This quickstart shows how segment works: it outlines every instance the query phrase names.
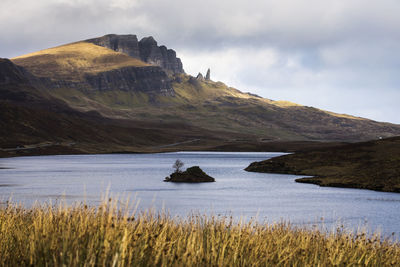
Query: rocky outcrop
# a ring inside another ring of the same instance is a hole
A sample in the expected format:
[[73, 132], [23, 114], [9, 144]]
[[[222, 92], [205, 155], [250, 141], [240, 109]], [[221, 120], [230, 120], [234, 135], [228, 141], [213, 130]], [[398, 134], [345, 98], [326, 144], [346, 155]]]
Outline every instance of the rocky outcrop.
[[146, 37], [138, 41], [138, 40], [136, 35], [120, 35], [110, 34], [102, 37], [85, 40], [88, 42], [111, 49], [118, 52], [124, 53], [132, 57], [140, 59], [145, 62], [154, 65], [162, 67], [168, 74], [184, 73], [183, 66], [181, 60], [176, 57], [176, 53], [175, 51], [164, 46], [159, 46], [152, 36]]
[[202, 73], [199, 72], [196, 78], [196, 80], [200, 81], [204, 81], [204, 75], [203, 77]]
[[141, 60], [148, 63], [159, 66], [163, 68], [169, 72], [176, 73], [184, 73], [182, 63], [180, 59], [176, 57], [176, 53], [175, 51], [164, 46], [158, 46], [154, 38], [150, 36], [151, 37], [146, 37], [139, 41], [139, 47]]
[[175, 172], [170, 175], [170, 177], [166, 177], [164, 181], [167, 182], [171, 182], [190, 183], [211, 182], [215, 182], [215, 179], [206, 174], [201, 168], [197, 166], [192, 166], [194, 167], [187, 168], [187, 170], [183, 172]]
[[210, 69], [208, 69], [205, 78], [201, 72], [200, 71], [196, 77], [196, 80], [199, 81], [208, 81], [212, 80], [210, 78]]
[[205, 78], [205, 80], [210, 81], [211, 80], [210, 73], [210, 68], [208, 68]]
[[108, 48], [118, 52], [124, 53], [132, 57], [140, 59], [141, 58], [139, 48], [138, 40], [136, 35], [128, 34], [130, 35], [122, 35], [111, 34], [101, 37], [95, 38], [87, 40], [86, 41], [94, 44], [100, 46]]

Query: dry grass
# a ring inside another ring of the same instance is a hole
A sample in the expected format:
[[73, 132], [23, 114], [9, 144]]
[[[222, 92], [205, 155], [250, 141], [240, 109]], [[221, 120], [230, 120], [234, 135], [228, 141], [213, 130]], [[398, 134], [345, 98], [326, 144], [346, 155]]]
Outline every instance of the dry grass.
[[11, 60], [16, 64], [27, 68], [35, 75], [41, 77], [47, 77], [68, 80], [81, 79], [83, 74], [88, 73], [98, 73], [131, 66], [140, 67], [151, 66], [140, 60], [119, 52], [89, 43], [83, 42], [77, 42], [43, 50], [14, 58]]
[[131, 208], [128, 204], [122, 205], [111, 199], [98, 207], [88, 207], [83, 204], [72, 206], [56, 206], [44, 205], [28, 209], [19, 206], [9, 205], [0, 209], [0, 266], [22, 266], [26, 265], [45, 266], [222, 266], [360, 266], [383, 266], [400, 265], [400, 244], [379, 239], [377, 235], [369, 239], [365, 234], [347, 234], [340, 230], [331, 234], [325, 234], [317, 230], [310, 230], [295, 228], [287, 224], [262, 225], [253, 222], [245, 223], [235, 223], [229, 218], [218, 218], [202, 216], [192, 216], [185, 219], [173, 219], [165, 215], [157, 215], [151, 212], [133, 215], [128, 212]]
[[237, 89], [228, 86], [221, 82], [205, 81], [198, 81], [198, 86], [193, 86], [188, 85], [189, 76], [185, 75], [181, 75], [180, 77], [183, 82], [174, 84], [174, 89], [176, 93], [177, 98], [182, 101], [186, 101], [190, 103], [196, 103], [200, 100], [205, 101], [212, 101], [218, 98], [225, 97], [231, 98], [235, 98], [239, 100], [251, 100], [257, 103], [265, 103], [273, 105], [284, 108], [285, 107], [301, 106], [301, 105], [287, 101], [276, 101], [264, 98], [256, 97], [255, 95], [244, 93]]

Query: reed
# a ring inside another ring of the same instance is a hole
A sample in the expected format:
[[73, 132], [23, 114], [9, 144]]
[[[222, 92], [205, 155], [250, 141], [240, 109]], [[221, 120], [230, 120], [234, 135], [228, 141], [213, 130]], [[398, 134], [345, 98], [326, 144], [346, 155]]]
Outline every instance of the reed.
[[248, 222], [235, 222], [231, 218], [195, 215], [184, 218], [173, 218], [165, 214], [159, 214], [152, 211], [137, 213], [130, 212], [135, 209], [128, 200], [122, 204], [116, 200], [108, 199], [96, 207], [89, 207], [84, 204], [68, 205], [38, 204], [31, 208], [25, 208], [20, 205], [8, 204], [0, 209], [0, 266], [24, 266], [28, 265], [41, 266], [276, 266], [391, 266], [400, 264], [400, 247], [399, 243], [381, 239], [378, 235], [371, 236], [361, 233], [355, 234], [347, 233], [340, 228], [330, 233], [325, 233], [318, 230], [294, 227], [287, 223], [261, 224], [254, 221]]

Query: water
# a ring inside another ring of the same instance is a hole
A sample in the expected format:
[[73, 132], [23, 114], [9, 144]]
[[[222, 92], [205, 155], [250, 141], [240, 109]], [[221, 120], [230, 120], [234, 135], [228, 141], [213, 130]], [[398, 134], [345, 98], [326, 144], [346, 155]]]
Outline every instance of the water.
[[[274, 174], [250, 173], [242, 170], [252, 162], [266, 159], [283, 154], [281, 153], [179, 152], [177, 153], [148, 154], [77, 155], [25, 157], [0, 159], [0, 166], [10, 169], [0, 169], [0, 202], [5, 202], [10, 196], [14, 202], [21, 202], [28, 206], [36, 202], [56, 201], [63, 199], [70, 203], [83, 200], [94, 205], [100, 203], [100, 196], [109, 188], [111, 194], [130, 195], [140, 200], [139, 208], [143, 210], [153, 206], [158, 210], [165, 209], [172, 215], [184, 216], [193, 212], [220, 215], [231, 215], [235, 218], [243, 217], [247, 219], [255, 218], [259, 221], [278, 222], [282, 220], [289, 221], [295, 225], [318, 226], [329, 229], [338, 224], [344, 224], [347, 228], [354, 229], [365, 226], [369, 229], [379, 230], [385, 235], [398, 237], [400, 230], [400, 194], [378, 192], [366, 190], [319, 187], [315, 185], [295, 183], [294, 179], [299, 176]], [[186, 167], [198, 165], [207, 173], [216, 179], [216, 183], [188, 184], [167, 183], [162, 180], [172, 172], [172, 165], [176, 159], [181, 159]]]

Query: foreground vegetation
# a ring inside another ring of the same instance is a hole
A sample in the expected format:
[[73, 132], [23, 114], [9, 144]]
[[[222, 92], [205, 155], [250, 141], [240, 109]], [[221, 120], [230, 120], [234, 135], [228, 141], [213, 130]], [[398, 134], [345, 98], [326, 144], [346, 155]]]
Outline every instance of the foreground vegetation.
[[127, 211], [133, 209], [127, 204], [123, 205], [111, 199], [98, 207], [88, 207], [84, 204], [71, 206], [61, 206], [39, 205], [29, 209], [9, 204], [0, 209], [0, 266], [24, 266], [28, 265], [43, 266], [123, 266], [127, 265], [140, 266], [264, 266], [272, 265], [293, 266], [314, 266], [347, 265], [384, 266], [398, 265], [400, 261], [400, 245], [386, 240], [381, 240], [378, 236], [368, 237], [364, 234], [351, 234], [339, 229], [335, 232], [328, 234], [315, 230], [296, 228], [284, 223], [271, 225], [258, 224], [254, 222], [242, 223], [234, 223], [231, 218], [218, 218], [202, 216], [191, 216], [185, 219], [173, 218], [166, 215], [156, 215], [152, 212], [133, 215]]
[[297, 182], [317, 184], [321, 186], [327, 186], [369, 189], [378, 191], [395, 192], [400, 193], [400, 137], [394, 137], [385, 139], [323, 148], [318, 148], [270, 159], [265, 161], [255, 162], [246, 168], [247, 171], [272, 173], [281, 173], [314, 176], [305, 178], [296, 179]]

